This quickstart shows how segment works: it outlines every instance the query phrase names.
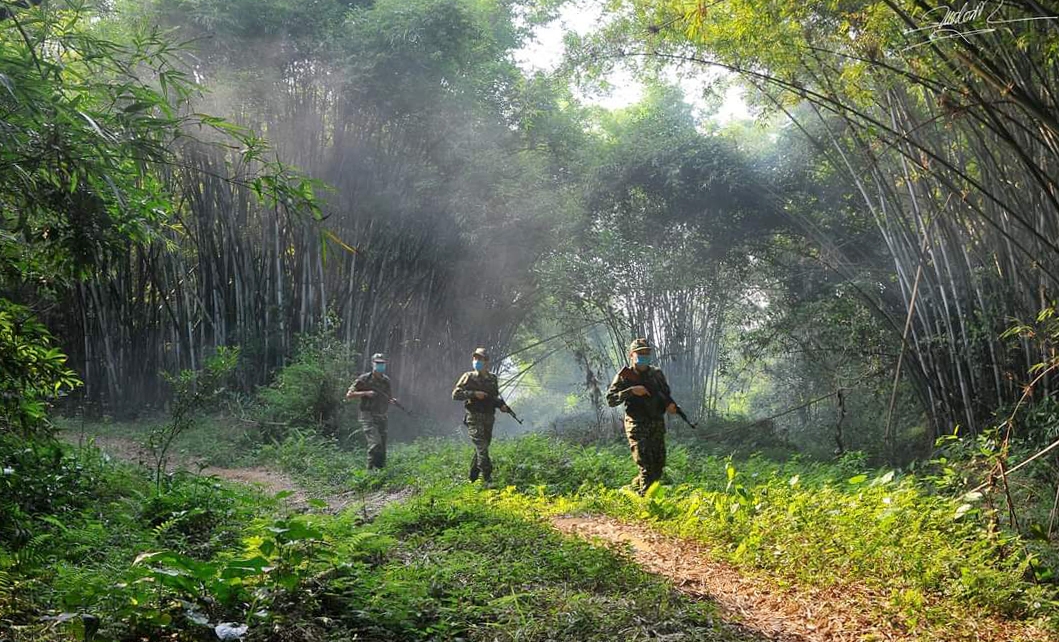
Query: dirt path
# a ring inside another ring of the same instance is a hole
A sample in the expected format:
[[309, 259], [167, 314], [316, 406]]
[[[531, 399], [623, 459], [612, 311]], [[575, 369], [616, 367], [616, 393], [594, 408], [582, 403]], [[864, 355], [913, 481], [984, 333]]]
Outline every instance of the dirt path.
[[[352, 506], [359, 506], [365, 520], [370, 520], [389, 504], [407, 499], [415, 492], [411, 489], [365, 493], [357, 491], [336, 494], [316, 493], [307, 490], [284, 473], [261, 467], [239, 468], [226, 468], [202, 465], [201, 461], [193, 458], [172, 456], [170, 460], [169, 471], [182, 470], [252, 486], [268, 494], [275, 495], [282, 492], [290, 492], [283, 500], [294, 510], [307, 511], [312, 508], [311, 499], [325, 502], [329, 513], [338, 513]], [[132, 440], [119, 437], [97, 435], [93, 437], [95, 446], [111, 457], [145, 466], [151, 466], [151, 457], [140, 444]], [[61, 437], [69, 443], [78, 445], [78, 435], [71, 433], [62, 433]]]
[[564, 533], [631, 550], [632, 557], [646, 570], [669, 578], [680, 591], [696, 598], [708, 599], [718, 604], [724, 619], [738, 623], [742, 629], [758, 638], [775, 642], [833, 642], [900, 641], [920, 639], [991, 642], [1040, 641], [1051, 639], [1044, 630], [1027, 623], [1005, 621], [989, 618], [961, 621], [943, 630], [910, 634], [899, 618], [881, 622], [878, 609], [889, 602], [889, 594], [874, 594], [866, 588], [804, 588], [785, 590], [765, 581], [745, 576], [731, 565], [710, 558], [707, 547], [691, 541], [663, 535], [644, 526], [601, 516], [559, 516], [552, 519], [553, 526]]

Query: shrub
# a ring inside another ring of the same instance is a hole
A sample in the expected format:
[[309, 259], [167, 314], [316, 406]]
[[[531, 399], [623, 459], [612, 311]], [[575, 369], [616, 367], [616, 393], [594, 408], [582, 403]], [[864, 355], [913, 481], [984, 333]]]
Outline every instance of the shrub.
[[334, 319], [329, 319], [324, 328], [314, 333], [299, 335], [296, 350], [292, 362], [278, 372], [272, 384], [258, 391], [255, 415], [261, 426], [261, 436], [274, 441], [280, 440], [291, 426], [309, 428], [329, 436], [339, 436], [338, 429], [341, 424], [342, 405], [345, 392], [357, 373], [357, 353], [336, 335]]
[[26, 435], [47, 427], [46, 409], [48, 400], [81, 384], [75, 373], [65, 366], [66, 356], [53, 345], [53, 338], [46, 328], [38, 322], [28, 308], [0, 298], [0, 432], [11, 431]]
[[182, 371], [179, 376], [164, 375], [173, 388], [173, 399], [170, 406], [171, 420], [153, 430], [148, 440], [148, 445], [154, 460], [154, 472], [156, 488], [160, 488], [167, 464], [168, 452], [172, 444], [180, 435], [194, 427], [204, 412], [209, 411], [222, 391], [226, 379], [233, 370], [238, 360], [239, 353], [238, 348], [230, 348], [220, 347], [215, 354], [208, 359], [203, 369], [197, 371], [189, 370]]

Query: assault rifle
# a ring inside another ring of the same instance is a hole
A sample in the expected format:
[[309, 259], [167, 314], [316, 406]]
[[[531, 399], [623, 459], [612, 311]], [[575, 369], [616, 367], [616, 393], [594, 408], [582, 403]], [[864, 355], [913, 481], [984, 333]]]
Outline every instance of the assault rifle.
[[[509, 414], [518, 424], [522, 425], [523, 421], [519, 419], [515, 412], [508, 406], [508, 411], [500, 411], [506, 413], [504, 414]], [[486, 399], [493, 400], [497, 398], [487, 393], [485, 394], [487, 395]], [[469, 389], [471, 393], [486, 392], [479, 390], [473, 389]]]
[[[389, 402], [399, 408], [410, 416], [415, 417], [414, 413], [413, 413], [405, 407], [394, 397], [387, 395], [383, 395], [387, 398]], [[369, 388], [370, 391], [380, 395], [384, 394], [376, 388]], [[355, 392], [351, 386], [347, 393], [349, 395], [351, 392]], [[348, 399], [348, 396], [344, 399], [343, 400]]]
[[413, 413], [401, 404], [396, 398], [392, 397], [388, 397], [390, 403], [394, 405], [406, 413], [410, 416], [415, 417], [414, 413]]
[[645, 387], [650, 395], [656, 396], [660, 398], [667, 408], [671, 402], [676, 408], [676, 414], [686, 423], [693, 428], [699, 428], [696, 424], [690, 421], [683, 409], [672, 399], [671, 395], [667, 394], [660, 390], [656, 390], [645, 381], [635, 369], [629, 366], [625, 366], [619, 373], [619, 379], [635, 385], [640, 385]]

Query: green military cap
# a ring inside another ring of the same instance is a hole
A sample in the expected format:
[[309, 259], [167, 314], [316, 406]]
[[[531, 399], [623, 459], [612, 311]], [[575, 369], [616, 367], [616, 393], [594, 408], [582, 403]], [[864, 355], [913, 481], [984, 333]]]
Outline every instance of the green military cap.
[[387, 356], [383, 353], [375, 353], [372, 357], [372, 362], [388, 362]]
[[646, 338], [635, 338], [631, 343], [629, 349], [630, 352], [637, 352], [647, 350], [652, 350], [652, 347]]
[[474, 351], [472, 355], [473, 356], [479, 357], [485, 360], [489, 360], [489, 356], [485, 349], [481, 347], [477, 347]]

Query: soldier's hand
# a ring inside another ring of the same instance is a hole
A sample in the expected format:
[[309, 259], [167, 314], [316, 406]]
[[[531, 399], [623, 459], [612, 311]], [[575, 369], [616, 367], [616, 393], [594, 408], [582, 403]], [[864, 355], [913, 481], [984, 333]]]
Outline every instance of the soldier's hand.
[[677, 411], [677, 407], [675, 403], [671, 403], [666, 407], [666, 412], [670, 414], [675, 414]]
[[489, 396], [486, 392], [482, 391], [474, 391], [474, 393], [475, 397], [479, 400], [484, 400]]
[[508, 413], [510, 413], [510, 409], [507, 404], [505, 404], [500, 407], [501, 412]]
[[366, 390], [368, 391], [363, 391], [360, 393], [364, 396], [370, 397], [374, 397], [377, 393], [373, 390]]
[[392, 396], [389, 401], [391, 404], [395, 404], [399, 402], [398, 401], [396, 398], [392, 398]]
[[641, 385], [630, 387], [630, 391], [633, 395], [641, 397], [644, 396], [650, 396], [650, 392], [645, 386]]

